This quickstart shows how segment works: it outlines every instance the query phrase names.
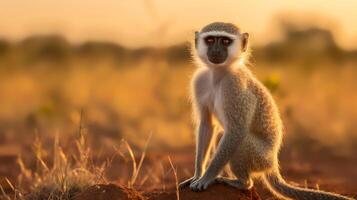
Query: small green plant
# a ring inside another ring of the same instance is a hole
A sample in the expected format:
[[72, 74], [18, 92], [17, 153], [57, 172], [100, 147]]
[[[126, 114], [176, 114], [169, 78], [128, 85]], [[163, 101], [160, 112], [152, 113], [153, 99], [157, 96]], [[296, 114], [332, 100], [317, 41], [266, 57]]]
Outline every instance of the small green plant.
[[270, 92], [274, 93], [277, 92], [280, 86], [280, 81], [281, 83], [280, 76], [277, 74], [272, 74], [266, 78], [263, 82], [264, 85], [268, 88]]

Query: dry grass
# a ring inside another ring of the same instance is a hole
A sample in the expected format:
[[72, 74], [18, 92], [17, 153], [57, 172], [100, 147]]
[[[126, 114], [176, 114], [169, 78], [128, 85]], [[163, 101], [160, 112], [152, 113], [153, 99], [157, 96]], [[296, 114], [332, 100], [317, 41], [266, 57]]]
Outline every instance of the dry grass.
[[[139, 163], [137, 165], [135, 154], [131, 147], [127, 141], [123, 140], [122, 141], [125, 145], [129, 153], [132, 163], [132, 173], [131, 177], [128, 182], [128, 186], [129, 188], [133, 188], [133, 187], [136, 182], [140, 171], [145, 157], [146, 155], [146, 151], [150, 142], [152, 135], [151, 133], [148, 138], [144, 148], [140, 157]], [[140, 184], [141, 186], [147, 180], [148, 176], [145, 176], [142, 180]], [[117, 149], [117, 151], [122, 157], [123, 155], [124, 154]]]
[[177, 200], [180, 200], [179, 185], [177, 174], [177, 170], [174, 166], [172, 162], [170, 157], [168, 157], [169, 162], [174, 174], [175, 180], [176, 190], [176, 194]]
[[13, 198], [5, 192], [5, 190], [1, 184], [0, 185], [0, 190], [2, 195], [2, 199], [3, 198], [6, 200], [18, 199], [22, 198], [23, 195], [15, 188], [8, 178], [5, 178], [5, 180], [7, 184], [12, 190], [14, 194], [14, 197]]
[[[30, 170], [23, 161], [20, 156], [17, 161], [21, 170], [19, 177], [18, 188], [15, 188], [10, 181], [6, 179], [7, 183], [12, 189], [15, 195], [13, 196], [7, 194], [0, 184], [0, 190], [3, 197], [7, 200], [17, 199], [36, 200], [70, 200], [77, 193], [91, 186], [101, 184], [109, 183], [105, 177], [105, 171], [111, 163], [110, 159], [98, 166], [92, 163], [91, 154], [82, 122], [83, 115], [81, 111], [81, 116], [79, 128], [79, 136], [75, 143], [76, 154], [71, 157], [69, 153], [64, 151], [60, 145], [59, 137], [56, 135], [53, 146], [53, 160], [45, 162], [44, 155], [50, 153], [43, 148], [41, 140], [37, 136], [33, 143], [33, 148], [36, 159], [36, 170]], [[152, 135], [151, 133], [142, 152], [138, 163], [134, 151], [127, 141], [121, 140], [127, 151], [128, 155], [120, 151], [120, 148], [115, 148], [117, 153], [126, 160], [131, 160], [132, 164], [132, 172], [131, 176], [128, 180], [128, 188], [133, 188], [136, 183], [140, 181], [139, 188], [150, 177], [147, 175], [140, 180], [138, 180], [138, 176], [142, 167]], [[25, 183], [31, 185], [28, 192], [22, 187]], [[48, 163], [52, 163], [51, 167]]]
[[[55, 139], [53, 148], [54, 156], [53, 154], [52, 166], [50, 166], [43, 160], [41, 155], [44, 150], [36, 147], [36, 158], [41, 165], [28, 177], [28, 170], [24, 170], [23, 164], [21, 164], [23, 170], [22, 174], [29, 180], [25, 180], [32, 183], [30, 195], [26, 199], [42, 200], [40, 199], [53, 200], [69, 200], [75, 193], [95, 184], [106, 183], [106, 181], [103, 174], [107, 164], [105, 163], [98, 167], [91, 164], [90, 159], [90, 151], [86, 143], [85, 135], [80, 130], [80, 137], [76, 142], [77, 154], [71, 159], [63, 150], [60, 145], [58, 135]], [[35, 146], [40, 147], [38, 142]]]

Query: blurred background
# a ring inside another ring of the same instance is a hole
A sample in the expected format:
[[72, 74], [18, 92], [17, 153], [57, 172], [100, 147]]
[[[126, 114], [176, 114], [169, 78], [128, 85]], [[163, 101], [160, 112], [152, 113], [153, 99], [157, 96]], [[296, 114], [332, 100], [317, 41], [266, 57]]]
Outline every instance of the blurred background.
[[[215, 1], [211, 0], [134, 0], [130, 1], [118, 0], [75, 0], [50, 1], [42, 0], [0, 0], [0, 155], [25, 154], [30, 149], [36, 135], [46, 142], [58, 134], [63, 141], [70, 140], [77, 133], [82, 114], [83, 123], [95, 151], [103, 153], [124, 138], [138, 148], [142, 148], [151, 133], [150, 150], [160, 152], [178, 152], [184, 149], [194, 150], [194, 137], [189, 98], [189, 80], [195, 68], [190, 53], [190, 45], [194, 31], [213, 21], [233, 22], [250, 35], [250, 45], [252, 49], [251, 69], [273, 94], [280, 109], [286, 132], [281, 156], [284, 173], [300, 181], [306, 180], [306, 174], [315, 174], [309, 178], [317, 182], [323, 177], [331, 188], [344, 183], [339, 191], [355, 191], [357, 173], [353, 168], [357, 162], [356, 152], [357, 140], [357, 86], [356, 82], [357, 70], [357, 2], [352, 0], [335, 1], [317, 0], [286, 1], [282, 0], [265, 1], [257, 0], [246, 1], [228, 0]], [[192, 169], [193, 156], [190, 152], [187, 168]], [[9, 174], [8, 167], [1, 166], [0, 174]], [[347, 170], [333, 173], [342, 167]]]

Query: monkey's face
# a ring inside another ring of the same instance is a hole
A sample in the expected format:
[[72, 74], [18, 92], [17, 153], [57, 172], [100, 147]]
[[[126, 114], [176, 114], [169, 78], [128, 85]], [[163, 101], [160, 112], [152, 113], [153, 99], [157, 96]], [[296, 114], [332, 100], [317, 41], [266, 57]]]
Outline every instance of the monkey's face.
[[247, 38], [236, 35], [216, 32], [214, 33], [196, 33], [196, 38], [195, 43], [199, 58], [208, 66], [213, 67], [228, 66], [238, 59], [243, 50], [244, 52], [246, 47], [246, 41], [244, 44], [241, 42], [243, 37], [245, 42]]
[[231, 38], [223, 36], [208, 36], [204, 38], [204, 42], [207, 47], [207, 57], [210, 62], [214, 64], [221, 64], [225, 62], [228, 56], [228, 50], [229, 46], [233, 43], [233, 40]]

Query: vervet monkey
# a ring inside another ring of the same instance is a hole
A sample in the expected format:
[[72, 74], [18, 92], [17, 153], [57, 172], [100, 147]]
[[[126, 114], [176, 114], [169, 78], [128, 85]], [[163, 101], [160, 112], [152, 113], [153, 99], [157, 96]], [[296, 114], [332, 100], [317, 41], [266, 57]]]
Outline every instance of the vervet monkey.
[[[278, 154], [282, 141], [283, 127], [278, 108], [272, 96], [263, 84], [252, 74], [243, 61], [248, 52], [248, 33], [243, 33], [232, 23], [214, 22], [206, 26], [195, 35], [195, 49], [193, 55], [199, 66], [192, 79], [192, 100], [197, 130], [195, 172], [193, 177], [181, 183], [181, 187], [189, 186], [192, 190], [197, 191], [205, 190], [209, 185], [215, 182], [224, 183], [240, 189], [250, 189], [253, 185], [252, 177], [262, 177], [270, 190], [277, 196], [283, 198], [303, 200], [353, 199], [332, 193], [296, 187], [286, 183], [280, 174], [279, 169]], [[224, 134], [220, 140], [216, 151], [207, 168], [203, 174], [202, 164], [213, 133], [212, 116], [216, 117], [224, 130]], [[229, 164], [232, 171], [236, 178], [230, 179], [218, 176], [226, 164]]]

